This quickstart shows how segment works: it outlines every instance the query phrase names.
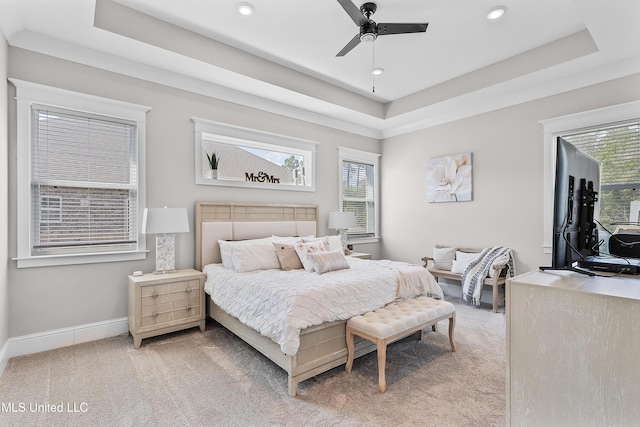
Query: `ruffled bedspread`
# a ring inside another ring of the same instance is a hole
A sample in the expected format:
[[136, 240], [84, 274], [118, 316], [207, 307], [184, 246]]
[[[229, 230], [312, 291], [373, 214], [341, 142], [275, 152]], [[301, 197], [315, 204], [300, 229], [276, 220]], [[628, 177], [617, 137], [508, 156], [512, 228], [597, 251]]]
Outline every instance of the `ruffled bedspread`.
[[293, 355], [298, 352], [300, 331], [311, 326], [338, 320], [344, 320], [384, 306], [398, 299], [407, 299], [419, 295], [425, 295], [437, 298], [443, 298], [442, 290], [428, 271], [419, 265], [384, 260], [376, 261], [347, 258], [351, 268], [318, 275], [302, 270], [281, 271], [276, 269], [237, 273], [218, 264], [207, 265], [204, 270], [207, 276], [205, 291], [220, 308], [243, 323], [276, 342], [285, 354]]

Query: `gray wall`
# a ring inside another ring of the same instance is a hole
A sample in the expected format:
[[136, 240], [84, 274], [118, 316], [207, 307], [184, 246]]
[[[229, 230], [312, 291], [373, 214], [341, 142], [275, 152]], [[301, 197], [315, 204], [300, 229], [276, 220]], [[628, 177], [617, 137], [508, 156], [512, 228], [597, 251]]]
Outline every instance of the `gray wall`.
[[[3, 348], [9, 336], [9, 287], [7, 277], [7, 261], [9, 256], [7, 252], [8, 244], [8, 224], [7, 220], [8, 208], [7, 192], [8, 190], [8, 174], [7, 170], [8, 166], [7, 151], [8, 144], [7, 115], [7, 88], [6, 84], [0, 84], [0, 262], [0, 351]], [[8, 47], [1, 28], [0, 29], [0, 82], [6, 82], [7, 72], [7, 63]], [[0, 372], [3, 370], [0, 366]]]
[[[543, 217], [542, 213], [543, 179], [543, 135], [540, 120], [627, 102], [640, 99], [640, 74], [550, 97], [385, 140], [382, 144], [382, 256], [418, 263], [422, 256], [431, 255], [435, 243], [480, 248], [497, 245], [511, 246], [515, 253], [517, 274], [550, 264], [550, 256], [543, 253]], [[473, 201], [454, 203], [426, 203], [426, 163], [428, 158], [465, 152], [473, 152]]]
[[[188, 207], [193, 231], [193, 209], [195, 200], [247, 201], [285, 203], [309, 203], [319, 205], [321, 234], [329, 233], [326, 227], [329, 212], [338, 208], [338, 172], [337, 145], [379, 153], [379, 141], [358, 136], [174, 89], [15, 48], [9, 48], [9, 77], [144, 105], [152, 107], [147, 117], [147, 206], [152, 207]], [[127, 316], [127, 276], [135, 270], [152, 271], [155, 265], [153, 236], [146, 241], [152, 251], [147, 261], [17, 269], [14, 261], [9, 261], [8, 278], [11, 289], [9, 301], [9, 336], [13, 337], [123, 317]], [[194, 144], [192, 116], [318, 142], [317, 157], [316, 193], [304, 192], [199, 186], [194, 184]], [[15, 206], [16, 166], [14, 86], [9, 84], [9, 156], [9, 206]], [[176, 268], [194, 267], [194, 236], [192, 232], [178, 235]], [[16, 211], [9, 209], [9, 257], [16, 257]], [[363, 245], [357, 249], [378, 254], [378, 245]]]

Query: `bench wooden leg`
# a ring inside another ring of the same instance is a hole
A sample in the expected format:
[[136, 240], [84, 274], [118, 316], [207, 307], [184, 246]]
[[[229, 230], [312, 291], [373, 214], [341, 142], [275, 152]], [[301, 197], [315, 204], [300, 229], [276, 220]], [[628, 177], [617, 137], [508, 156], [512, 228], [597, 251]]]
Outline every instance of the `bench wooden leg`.
[[499, 286], [496, 284], [494, 284], [493, 287], [493, 293], [492, 295], [493, 299], [492, 303], [493, 307], [493, 312], [497, 313], [498, 307], [498, 298]]
[[449, 338], [452, 352], [456, 352], [456, 345], [454, 340], [454, 336], [455, 322], [456, 314], [457, 313], [453, 312], [451, 317], [449, 320]]
[[376, 342], [377, 347], [378, 369], [378, 391], [383, 394], [386, 390], [386, 376], [385, 372], [386, 362], [386, 353], [387, 345], [386, 340], [382, 339], [377, 339]]
[[345, 335], [347, 348], [348, 352], [348, 357], [347, 362], [345, 366], [345, 370], [348, 374], [351, 372], [354, 359], [354, 340], [353, 335], [350, 328], [347, 325]]

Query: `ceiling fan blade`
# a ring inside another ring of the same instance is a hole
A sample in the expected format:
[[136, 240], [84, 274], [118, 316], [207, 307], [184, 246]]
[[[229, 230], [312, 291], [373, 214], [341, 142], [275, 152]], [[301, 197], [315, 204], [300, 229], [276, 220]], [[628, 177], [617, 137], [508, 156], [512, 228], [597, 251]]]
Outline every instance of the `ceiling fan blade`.
[[412, 33], [425, 32], [429, 23], [380, 23], [377, 25], [378, 31], [378, 35], [403, 34], [408, 33]]
[[343, 56], [353, 49], [356, 46], [360, 43], [360, 34], [356, 34], [347, 44], [335, 57], [339, 57]]
[[355, 6], [351, 0], [337, 0], [343, 8], [352, 19], [356, 25], [360, 26], [364, 23], [368, 21], [365, 15], [361, 12], [359, 8]]

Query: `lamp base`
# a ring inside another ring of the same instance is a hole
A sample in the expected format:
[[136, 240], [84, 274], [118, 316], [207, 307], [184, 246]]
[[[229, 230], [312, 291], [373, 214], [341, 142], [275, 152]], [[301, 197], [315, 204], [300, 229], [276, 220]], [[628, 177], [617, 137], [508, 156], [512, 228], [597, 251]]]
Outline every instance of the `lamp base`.
[[175, 271], [175, 235], [156, 235], [156, 270], [153, 274], [164, 274]]
[[343, 252], [345, 255], [349, 255], [352, 251], [348, 248], [347, 241], [347, 229], [340, 229], [339, 228], [338, 233], [340, 235], [342, 247], [343, 247]]

